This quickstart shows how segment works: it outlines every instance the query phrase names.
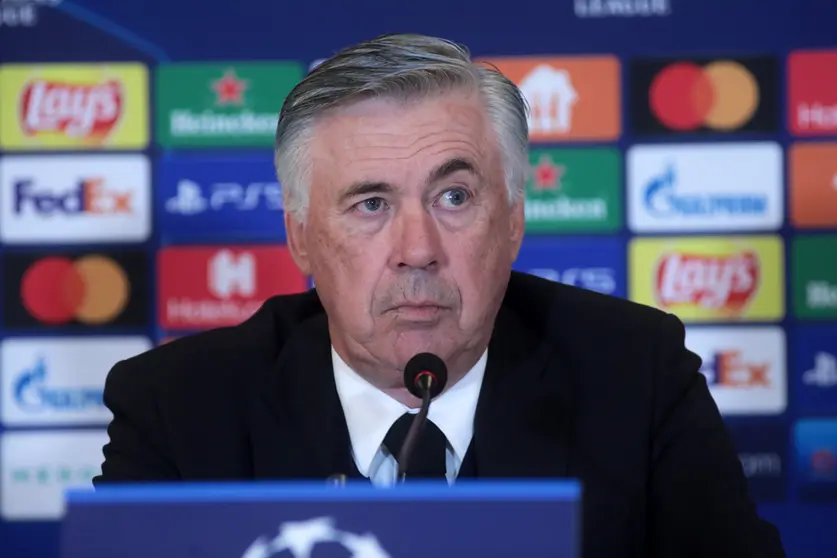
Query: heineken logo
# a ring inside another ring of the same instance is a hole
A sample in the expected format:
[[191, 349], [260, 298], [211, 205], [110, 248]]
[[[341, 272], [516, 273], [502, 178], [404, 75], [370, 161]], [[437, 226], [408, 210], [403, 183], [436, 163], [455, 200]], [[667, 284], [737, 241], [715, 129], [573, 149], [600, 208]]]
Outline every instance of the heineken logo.
[[601, 199], [574, 200], [566, 198], [559, 198], [554, 200], [532, 200], [527, 202], [524, 208], [525, 219], [528, 221], [537, 220], [551, 221], [556, 220], [604, 220], [608, 218], [607, 203]]
[[791, 244], [791, 272], [795, 279], [792, 285], [794, 312], [796, 317], [804, 319], [837, 318], [837, 258], [827, 257], [837, 253], [837, 233], [812, 236], [805, 236], [794, 238]]
[[274, 132], [277, 122], [277, 115], [269, 114], [255, 114], [249, 111], [236, 114], [220, 114], [209, 111], [197, 114], [187, 110], [171, 112], [170, 130], [173, 135], [181, 136], [198, 135], [212, 135], [216, 136], [249, 134], [254, 135], [261, 135]]
[[561, 179], [565, 171], [564, 165], [555, 165], [548, 156], [542, 156], [537, 164], [533, 168], [533, 189], [538, 191], [547, 190], [553, 191], [560, 190], [561, 186]]
[[618, 151], [607, 148], [592, 148], [588, 149], [538, 149], [531, 154], [531, 174], [527, 184], [524, 211], [528, 231], [549, 233], [594, 230], [615, 230], [621, 225], [621, 209], [619, 205], [620, 168]]
[[304, 75], [304, 68], [297, 62], [242, 62], [221, 64], [177, 64], [161, 66], [158, 71], [157, 84], [158, 128], [160, 132], [160, 143], [167, 147], [191, 147], [234, 146], [270, 147], [273, 142], [278, 116], [285, 97]]
[[259, 114], [248, 109], [244, 95], [249, 86], [249, 80], [239, 78], [234, 68], [227, 68], [219, 78], [210, 81], [209, 88], [215, 95], [215, 109], [244, 109], [233, 112], [226, 111], [218, 112], [210, 108], [199, 113], [186, 109], [171, 111], [170, 130], [173, 135], [183, 136], [196, 135], [220, 136], [231, 135], [252, 135], [261, 136], [274, 133], [279, 111]]
[[223, 76], [213, 81], [211, 87], [216, 95], [216, 106], [243, 106], [245, 103], [244, 94], [248, 87], [248, 81], [243, 79], [239, 79], [234, 68], [229, 68], [224, 72]]
[[827, 310], [837, 309], [837, 284], [830, 284], [826, 281], [811, 281], [806, 285], [807, 306], [812, 309], [819, 310]]

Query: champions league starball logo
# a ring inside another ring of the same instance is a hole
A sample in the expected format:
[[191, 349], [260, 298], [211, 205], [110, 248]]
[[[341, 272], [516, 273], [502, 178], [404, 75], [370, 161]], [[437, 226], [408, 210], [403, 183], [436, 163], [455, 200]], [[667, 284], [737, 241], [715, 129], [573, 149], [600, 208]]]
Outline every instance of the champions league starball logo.
[[374, 535], [368, 534], [359, 535], [337, 529], [332, 518], [322, 517], [303, 521], [282, 523], [279, 528], [279, 533], [273, 540], [263, 536], [252, 543], [241, 558], [278, 558], [282, 557], [303, 558], [312, 558], [312, 554], [318, 545], [341, 548], [339, 556], [349, 558], [392, 558], [382, 547]]

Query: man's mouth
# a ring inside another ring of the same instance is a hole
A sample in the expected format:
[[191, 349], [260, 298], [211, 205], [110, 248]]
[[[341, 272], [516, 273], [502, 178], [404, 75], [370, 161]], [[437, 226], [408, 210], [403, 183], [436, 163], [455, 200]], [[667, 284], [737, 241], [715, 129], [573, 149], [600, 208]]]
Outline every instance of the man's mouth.
[[420, 321], [434, 319], [448, 308], [433, 302], [411, 302], [396, 305], [391, 311], [403, 318]]

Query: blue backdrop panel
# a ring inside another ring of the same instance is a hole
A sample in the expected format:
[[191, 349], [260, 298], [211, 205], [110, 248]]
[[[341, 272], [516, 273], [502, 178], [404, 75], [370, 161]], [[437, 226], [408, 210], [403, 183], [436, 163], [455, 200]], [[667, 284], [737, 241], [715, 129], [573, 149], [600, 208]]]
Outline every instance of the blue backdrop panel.
[[[275, 2], [268, 0], [242, 0], [235, 3], [180, 0], [121, 2], [107, 0], [0, 2], [0, 63], [135, 61], [153, 67], [171, 62], [242, 60], [298, 60], [308, 64], [345, 46], [382, 33], [408, 31], [443, 36], [467, 44], [475, 56], [606, 54], [618, 56], [623, 71], [622, 134], [614, 144], [623, 153], [637, 143], [666, 141], [662, 135], [634, 135], [634, 129], [646, 129], [631, 87], [641, 70], [632, 63], [662, 57], [769, 57], [778, 63], [764, 62], [755, 73], [760, 82], [780, 81], [777, 97], [765, 99], [775, 112], [758, 116], [758, 124], [735, 135], [735, 141], [775, 140], [786, 150], [793, 140], [787, 131], [787, 55], [798, 49], [837, 48], [833, 22], [837, 19], [837, 3], [820, 0], [587, 0], [552, 2], [533, 0], [488, 4], [476, 0], [407, 2]], [[837, 450], [837, 399], [835, 392], [837, 323], [800, 323], [791, 310], [780, 324], [788, 332], [789, 392], [787, 411], [777, 418], [737, 417], [729, 421], [763, 515], [781, 528], [789, 556], [820, 558], [837, 546], [837, 512], [834, 454]], [[229, 241], [281, 240], [281, 228], [269, 225], [282, 214], [271, 206], [270, 187], [247, 187], [272, 182], [269, 152], [233, 152], [162, 153], [153, 141], [146, 151], [154, 167], [155, 225], [151, 239], [137, 248], [148, 251], [149, 262], [162, 244], [182, 240], [198, 231], [196, 241], [215, 241], [216, 227], [229, 228]], [[625, 226], [616, 234], [594, 238], [568, 236], [528, 238], [515, 267], [625, 297], [627, 270], [625, 245], [633, 236]], [[57, 558], [60, 532], [56, 522], [0, 522], [0, 553], [5, 558], [28, 557]], [[210, 201], [215, 183], [237, 184], [221, 187], [227, 195], [214, 213], [164, 215], [163, 211], [181, 179], [199, 183], [200, 195]], [[732, 138], [704, 131], [677, 136], [678, 141], [724, 142]], [[796, 232], [788, 225], [787, 210], [780, 233], [789, 246]], [[155, 315], [147, 327], [136, 332], [161, 337]], [[153, 301], [156, 295], [151, 269], [146, 294]], [[786, 299], [789, 308], [794, 277], [788, 273]], [[627, 16], [626, 9], [638, 7], [652, 15]], [[6, 254], [32, 251], [2, 245]], [[37, 328], [23, 332], [31, 337], [49, 332]], [[837, 81], [837, 68], [822, 69]], [[615, 15], [598, 18], [603, 6]], [[162, 224], [172, 233], [169, 239], [160, 234]]]

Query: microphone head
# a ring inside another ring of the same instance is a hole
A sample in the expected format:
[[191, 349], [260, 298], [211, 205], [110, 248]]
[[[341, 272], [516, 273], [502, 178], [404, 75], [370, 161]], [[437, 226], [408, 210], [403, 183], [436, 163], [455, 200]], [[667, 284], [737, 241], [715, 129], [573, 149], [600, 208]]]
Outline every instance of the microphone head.
[[418, 398], [423, 398], [428, 382], [431, 398], [438, 396], [443, 390], [447, 381], [447, 368], [441, 358], [431, 353], [418, 353], [407, 362], [404, 371], [404, 384], [411, 394]]

